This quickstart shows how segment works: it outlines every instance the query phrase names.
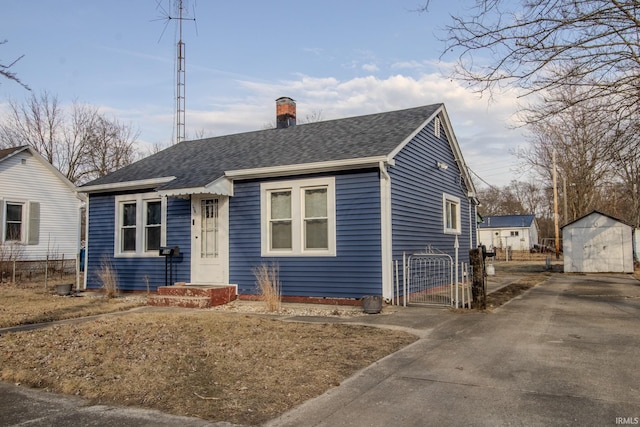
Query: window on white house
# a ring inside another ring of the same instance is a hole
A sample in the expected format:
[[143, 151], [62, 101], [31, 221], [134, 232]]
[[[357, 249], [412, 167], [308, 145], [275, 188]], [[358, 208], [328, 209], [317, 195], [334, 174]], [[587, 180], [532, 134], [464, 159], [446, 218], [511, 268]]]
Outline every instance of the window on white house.
[[449, 234], [461, 234], [460, 215], [460, 199], [454, 196], [443, 194], [443, 217], [444, 233]]
[[35, 245], [39, 244], [40, 210], [40, 203], [32, 201], [19, 201], [13, 200], [6, 201], [0, 198], [0, 243], [4, 241], [12, 242], [30, 245]]
[[318, 178], [320, 179], [300, 180], [283, 182], [265, 183], [261, 184], [262, 224], [262, 254], [268, 256], [300, 256], [309, 255], [334, 256], [336, 251], [335, 246], [335, 178]]
[[515, 237], [519, 236], [519, 231], [511, 231], [510, 234], [510, 236]]
[[13, 203], [6, 203], [6, 210], [5, 233], [5, 241], [23, 241], [23, 204]]
[[125, 256], [158, 255], [158, 251], [165, 239], [166, 207], [165, 200], [159, 198], [152, 193], [138, 195], [116, 196], [116, 230], [115, 241], [116, 255]]

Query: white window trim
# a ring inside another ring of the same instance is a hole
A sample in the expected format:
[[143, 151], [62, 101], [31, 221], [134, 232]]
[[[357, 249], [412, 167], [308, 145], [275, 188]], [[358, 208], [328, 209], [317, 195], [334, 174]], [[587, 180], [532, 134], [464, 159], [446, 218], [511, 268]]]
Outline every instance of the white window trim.
[[[265, 257], [278, 256], [284, 257], [295, 256], [336, 256], [336, 218], [335, 195], [335, 177], [306, 179], [261, 183], [260, 189], [261, 215], [261, 255]], [[328, 243], [328, 249], [304, 249], [304, 214], [304, 190], [320, 187], [327, 187]], [[275, 190], [291, 190], [292, 242], [292, 250], [271, 250], [269, 226], [270, 220], [270, 199], [268, 195]]]
[[[119, 195], [115, 197], [115, 210], [114, 251], [114, 257], [121, 258], [144, 257], [156, 257], [160, 255], [158, 250], [145, 251], [146, 206], [146, 202], [157, 201], [161, 201], [161, 239], [160, 246], [166, 246], [166, 221], [167, 217], [166, 210], [166, 197], [162, 197], [157, 193], [143, 193], [141, 194]], [[136, 202], [136, 250], [128, 252], [121, 251], [121, 235], [120, 233], [122, 224], [121, 205], [128, 202], [131, 203]]]
[[[2, 228], [0, 231], [0, 243], [26, 244], [28, 240], [28, 209], [29, 203], [27, 200], [17, 199], [0, 199], [0, 207], [3, 211], [0, 217], [2, 220], [0, 225]], [[21, 232], [20, 240], [7, 240], [6, 232], [7, 218], [7, 207], [9, 204], [14, 205], [22, 205]]]
[[[450, 234], [461, 235], [461, 209], [460, 198], [444, 193], [443, 194], [442, 212], [443, 226], [443, 232], [446, 234]], [[456, 228], [447, 228], [447, 211], [446, 207], [448, 202], [455, 204], [457, 206], [456, 213]]]

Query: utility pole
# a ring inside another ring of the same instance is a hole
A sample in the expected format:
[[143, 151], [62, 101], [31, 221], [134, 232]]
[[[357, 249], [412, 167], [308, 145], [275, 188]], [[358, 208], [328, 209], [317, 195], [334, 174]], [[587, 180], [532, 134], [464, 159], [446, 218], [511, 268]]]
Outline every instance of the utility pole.
[[556, 152], [554, 147], [552, 154], [553, 170], [552, 177], [553, 175], [553, 184], [554, 206], [554, 213], [555, 235], [555, 247], [556, 259], [559, 259], [560, 248], [559, 231], [559, 225], [558, 202], [557, 175], [556, 166]]

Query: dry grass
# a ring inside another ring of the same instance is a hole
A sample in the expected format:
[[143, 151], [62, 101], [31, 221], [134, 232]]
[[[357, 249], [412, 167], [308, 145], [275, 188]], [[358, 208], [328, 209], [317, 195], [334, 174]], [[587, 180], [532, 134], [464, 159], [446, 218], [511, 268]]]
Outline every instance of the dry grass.
[[135, 297], [108, 299], [103, 296], [91, 297], [57, 296], [51, 288], [45, 289], [43, 284], [39, 283], [21, 284], [0, 284], [0, 328], [26, 324], [31, 324], [82, 317], [125, 310], [146, 304], [146, 299]]
[[254, 269], [254, 274], [256, 278], [256, 288], [262, 301], [264, 301], [269, 312], [276, 312], [280, 310], [281, 296], [281, 289], [279, 277], [279, 269], [276, 263], [268, 265], [263, 263]]
[[111, 262], [110, 258], [105, 255], [102, 256], [100, 268], [97, 272], [98, 278], [102, 285], [102, 289], [105, 291], [105, 295], [109, 298], [114, 298], [117, 296], [118, 288], [118, 279], [117, 272]]
[[492, 310], [504, 304], [517, 296], [522, 294], [536, 285], [545, 281], [552, 274], [564, 271], [562, 261], [552, 260], [548, 271], [545, 260], [537, 260], [535, 261], [522, 261], [494, 262], [497, 279], [502, 275], [508, 276], [513, 275], [523, 277], [500, 289], [491, 293], [487, 297], [487, 310]]
[[[0, 380], [86, 397], [96, 402], [153, 408], [172, 413], [248, 425], [260, 424], [336, 386], [357, 371], [415, 341], [416, 337], [405, 333], [344, 324], [313, 324], [285, 322], [254, 315], [206, 310], [177, 310], [171, 313], [128, 313], [115, 317], [102, 317], [82, 323], [58, 325], [31, 331], [4, 333], [0, 336]], [[5, 325], [53, 320], [118, 310], [128, 307], [127, 298], [108, 299], [104, 297], [61, 297], [37, 287], [0, 286], [0, 320]], [[145, 298], [135, 297], [131, 305], [139, 305]]]

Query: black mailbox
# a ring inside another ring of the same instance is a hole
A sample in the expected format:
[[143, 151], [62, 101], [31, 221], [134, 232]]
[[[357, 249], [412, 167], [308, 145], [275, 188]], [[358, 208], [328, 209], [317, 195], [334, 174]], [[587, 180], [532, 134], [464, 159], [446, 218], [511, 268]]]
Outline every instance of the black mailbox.
[[171, 257], [179, 255], [180, 251], [178, 246], [174, 246], [176, 247], [160, 247], [159, 252], [159, 256]]
[[178, 246], [173, 247], [160, 247], [159, 251], [159, 255], [165, 257], [165, 286], [173, 285], [173, 257], [180, 255], [180, 250]]
[[487, 258], [488, 257], [490, 258], [495, 257], [495, 252], [488, 252], [485, 245], [481, 245], [483, 260]]

